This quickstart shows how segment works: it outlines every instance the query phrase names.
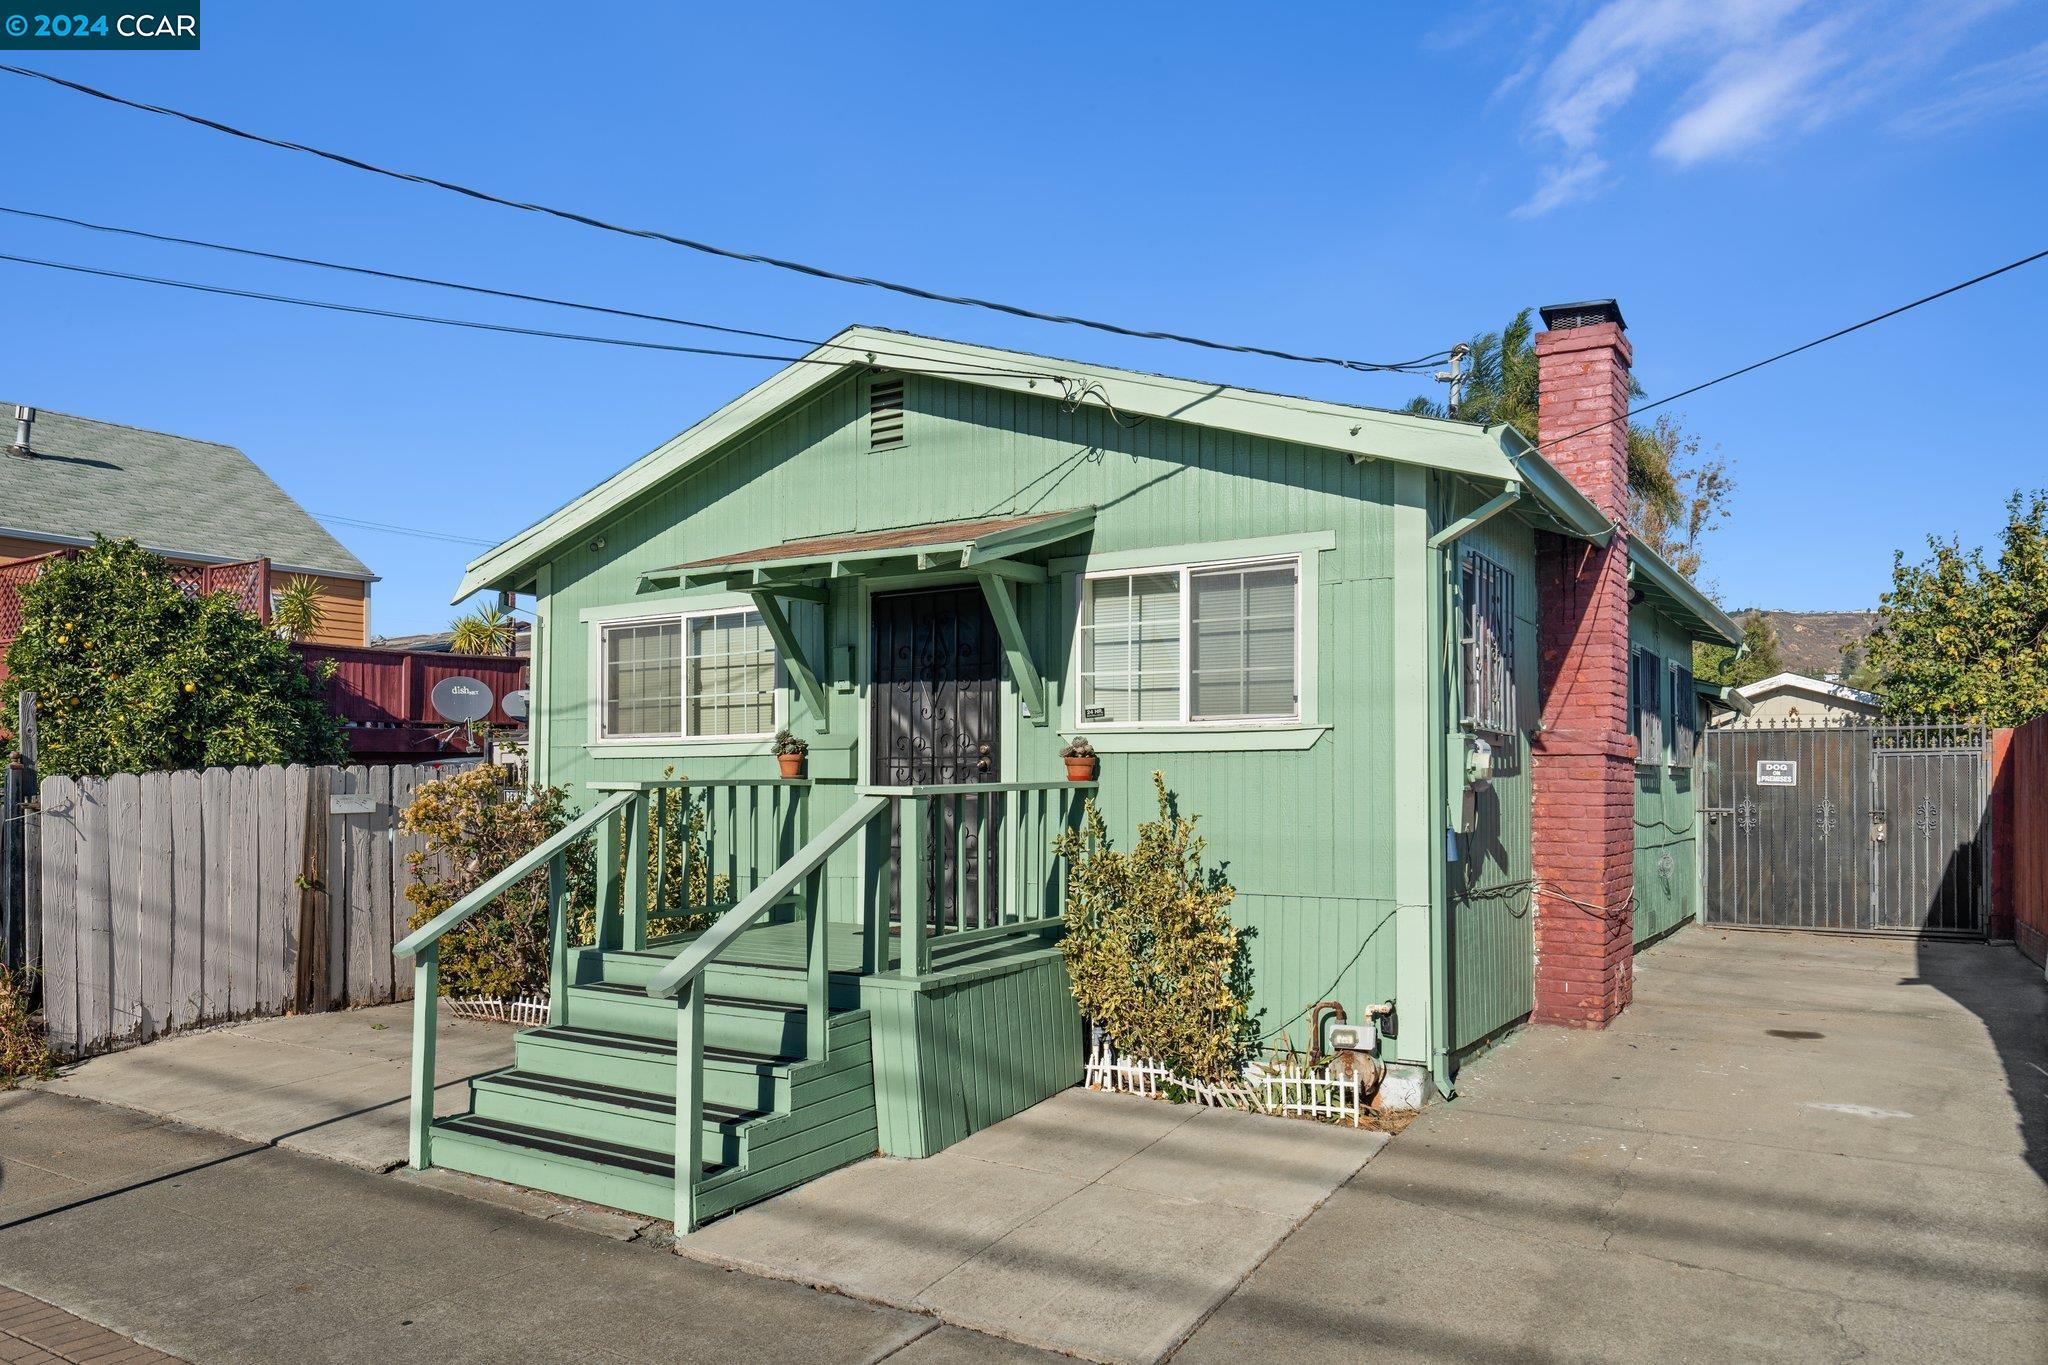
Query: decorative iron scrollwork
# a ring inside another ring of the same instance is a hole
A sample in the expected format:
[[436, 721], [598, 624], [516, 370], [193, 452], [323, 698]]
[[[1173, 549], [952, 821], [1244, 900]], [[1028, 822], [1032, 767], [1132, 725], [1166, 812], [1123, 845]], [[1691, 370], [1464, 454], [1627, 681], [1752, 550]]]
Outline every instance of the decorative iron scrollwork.
[[1828, 800], [1822, 800], [1816, 804], [1814, 811], [1815, 827], [1820, 838], [1827, 838], [1838, 826], [1839, 822], [1836, 815], [1836, 804]]
[[1755, 830], [1760, 824], [1758, 804], [1750, 800], [1741, 800], [1736, 807], [1736, 826], [1738, 830], [1748, 831]]
[[1940, 807], [1932, 800], [1923, 800], [1917, 805], [1914, 826], [1917, 831], [1923, 834], [1933, 834], [1940, 826]]

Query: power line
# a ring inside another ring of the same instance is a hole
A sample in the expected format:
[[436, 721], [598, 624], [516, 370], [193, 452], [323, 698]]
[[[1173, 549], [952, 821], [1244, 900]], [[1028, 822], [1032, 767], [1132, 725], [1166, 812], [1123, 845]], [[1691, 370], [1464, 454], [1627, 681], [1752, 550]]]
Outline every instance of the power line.
[[[539, 304], [605, 315], [813, 347], [831, 344], [826, 340], [763, 331], [496, 288], [185, 237], [142, 229], [101, 223], [1, 204], [0, 214], [75, 227], [98, 232], [382, 279], [520, 302]], [[927, 361], [927, 356], [862, 346], [861, 354], [913, 361]], [[961, 372], [1013, 376], [1024, 372], [998, 367], [969, 368], [963, 361]], [[1054, 377], [1032, 371], [1029, 377]]]
[[492, 547], [498, 542], [433, 530], [395, 525], [335, 514], [312, 512], [312, 516], [321, 521], [345, 525], [358, 528], [425, 539], [486, 547]]
[[1536, 448], [1540, 451], [1594, 432], [1734, 379], [1969, 288], [2048, 257], [2048, 250], [2043, 250], [1975, 276], [1755, 362], [1642, 405], [1632, 407], [1625, 413], [1542, 443]]
[[32, 68], [0, 63], [0, 71], [37, 80], [133, 110], [175, 119], [249, 142], [317, 157], [358, 171], [441, 190], [489, 204], [551, 217], [615, 234], [659, 242], [726, 259], [767, 266], [820, 279], [883, 290], [928, 301], [987, 310], [1029, 320], [1076, 326], [1131, 338], [1174, 342], [1213, 350], [1261, 356], [1294, 362], [1327, 365], [1357, 372], [1404, 371], [1439, 360], [1449, 353], [1444, 349], [1404, 362], [1382, 363], [1311, 354], [1301, 354], [1255, 345], [1226, 342], [1173, 332], [1137, 328], [1073, 315], [1055, 314], [968, 295], [954, 295], [875, 277], [850, 274], [798, 261], [716, 245], [654, 229], [626, 226], [568, 209], [514, 199], [419, 173], [394, 169], [337, 152], [258, 133], [175, 108], [134, 100]]
[[[0, 261], [209, 294], [357, 315], [488, 332], [682, 354], [840, 367], [847, 361], [815, 356], [800, 356], [689, 346], [637, 339], [568, 332], [416, 313], [264, 292], [0, 253]], [[1041, 371], [945, 368], [924, 369], [888, 366], [898, 372], [971, 378], [1007, 377], [1061, 380], [1059, 375]]]

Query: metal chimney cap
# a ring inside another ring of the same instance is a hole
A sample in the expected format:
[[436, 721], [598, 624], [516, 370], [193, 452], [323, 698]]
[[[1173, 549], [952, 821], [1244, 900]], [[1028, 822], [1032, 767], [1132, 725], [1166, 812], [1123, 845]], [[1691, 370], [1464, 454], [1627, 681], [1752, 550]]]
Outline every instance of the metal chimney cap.
[[1604, 299], [1544, 306], [1538, 310], [1546, 329], [1556, 331], [1612, 323], [1625, 329], [1626, 325], [1616, 300]]

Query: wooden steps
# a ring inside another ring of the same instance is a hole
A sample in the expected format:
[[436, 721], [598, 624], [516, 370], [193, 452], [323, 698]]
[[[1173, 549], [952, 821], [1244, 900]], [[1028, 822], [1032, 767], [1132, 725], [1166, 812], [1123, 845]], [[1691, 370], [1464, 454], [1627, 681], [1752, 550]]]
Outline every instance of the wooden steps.
[[[430, 1163], [654, 1217], [674, 1217], [676, 1004], [647, 997], [644, 985], [669, 959], [668, 954], [582, 951], [563, 999], [565, 1023], [520, 1032], [513, 1066], [472, 1080], [469, 1112], [434, 1122]], [[703, 1159], [696, 1195], [698, 1219], [729, 1211], [876, 1152], [877, 1132], [869, 1015], [858, 1007], [858, 979], [835, 983], [824, 1058], [805, 1059], [804, 974], [786, 967], [717, 963], [707, 975], [703, 1085]]]

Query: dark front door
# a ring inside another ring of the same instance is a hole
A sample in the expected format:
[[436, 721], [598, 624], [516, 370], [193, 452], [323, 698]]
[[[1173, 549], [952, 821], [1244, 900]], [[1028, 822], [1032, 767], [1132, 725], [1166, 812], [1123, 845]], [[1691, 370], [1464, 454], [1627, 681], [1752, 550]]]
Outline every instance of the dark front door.
[[[979, 587], [878, 594], [871, 598], [870, 781], [879, 786], [955, 785], [999, 782], [1001, 721], [1000, 640]], [[992, 794], [936, 801], [937, 818], [923, 830], [921, 868], [933, 925], [975, 927], [993, 907], [995, 849], [991, 846], [1000, 815]], [[882, 891], [895, 919], [899, 904], [901, 823], [911, 803], [899, 802], [889, 839], [891, 873]]]

